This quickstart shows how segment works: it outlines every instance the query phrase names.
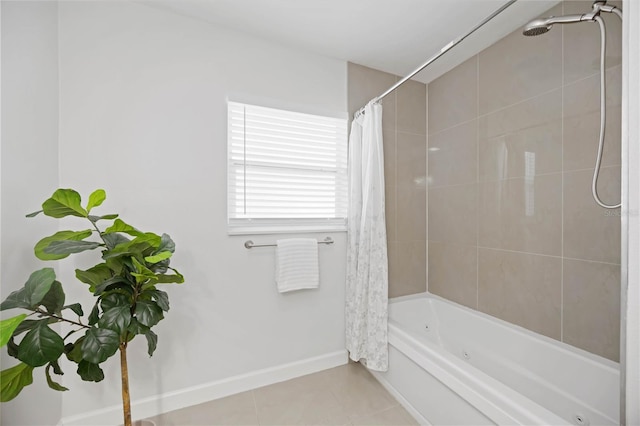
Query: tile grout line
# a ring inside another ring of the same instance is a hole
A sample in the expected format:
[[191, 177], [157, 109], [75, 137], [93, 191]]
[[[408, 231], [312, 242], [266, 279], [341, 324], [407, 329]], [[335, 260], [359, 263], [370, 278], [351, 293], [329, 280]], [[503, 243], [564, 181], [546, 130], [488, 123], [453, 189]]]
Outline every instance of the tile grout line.
[[[434, 135], [468, 123], [476, 119], [479, 119], [505, 110], [547, 95], [562, 88], [583, 82], [584, 81], [600, 74], [597, 72], [566, 83], [562, 80], [560, 86], [553, 88], [535, 95], [498, 108], [494, 110], [481, 114], [478, 107], [478, 112], [475, 118], [459, 122], [433, 132]], [[620, 64], [607, 68], [608, 71], [621, 66]], [[564, 78], [564, 70], [561, 70], [563, 80]]]
[[[579, 169], [574, 169], [563, 171], [559, 171], [547, 172], [534, 175], [534, 177], [543, 177], [555, 175], [559, 175], [565, 173], [570, 173], [587, 172], [585, 171], [593, 172], [593, 168], [583, 168]], [[524, 179], [526, 176], [515, 176], [501, 179], [495, 179], [479, 181], [476, 183], [481, 184], [486, 184], [497, 183], [515, 180], [520, 179]], [[462, 186], [467, 185], [472, 185], [477, 182], [468, 181], [468, 182], [457, 183], [440, 185], [428, 185], [429, 188], [434, 189], [449, 188]], [[600, 169], [602, 170], [609, 169], [620, 168], [620, 165], [603, 165]]]
[[429, 152], [430, 138], [428, 128], [429, 130], [429, 85], [426, 83], [425, 88], [426, 97], [425, 95], [425, 142], [426, 146], [425, 155], [425, 169], [426, 173], [425, 192], [425, 267], [425, 286], [426, 292], [429, 292], [429, 187], [428, 183], [429, 171]]
[[479, 257], [480, 249], [479, 239], [480, 217], [480, 211], [479, 207], [480, 199], [479, 195], [480, 189], [480, 157], [480, 142], [479, 138], [480, 134], [480, 119], [479, 115], [480, 111], [480, 69], [479, 54], [476, 54], [476, 125], [476, 180], [475, 184], [476, 188], [476, 207], [475, 211], [476, 221], [476, 300], [475, 309], [479, 311], [479, 277], [480, 261]]
[[[564, 181], [564, 138], [565, 96], [565, 87], [564, 83], [565, 75], [565, 57], [564, 53], [565, 31], [565, 27], [561, 25], [561, 55], [562, 59], [561, 66], [561, 118], [561, 160], [560, 164], [561, 168], [561, 201], [560, 205], [561, 211], [560, 218], [561, 230], [560, 234], [561, 238], [561, 249], [560, 288], [560, 341], [564, 343], [564, 196], [565, 192]], [[564, 16], [564, 3], [562, 3], [562, 12]]]

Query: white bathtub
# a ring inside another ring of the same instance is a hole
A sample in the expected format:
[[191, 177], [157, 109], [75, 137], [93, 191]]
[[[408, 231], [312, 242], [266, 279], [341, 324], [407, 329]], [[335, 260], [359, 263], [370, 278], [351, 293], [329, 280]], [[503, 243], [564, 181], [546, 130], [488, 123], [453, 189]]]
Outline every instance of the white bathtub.
[[389, 372], [374, 374], [422, 424], [447, 425], [482, 425], [487, 424], [510, 425], [617, 425], [619, 417], [619, 364], [429, 294], [423, 294], [391, 300], [389, 308]]

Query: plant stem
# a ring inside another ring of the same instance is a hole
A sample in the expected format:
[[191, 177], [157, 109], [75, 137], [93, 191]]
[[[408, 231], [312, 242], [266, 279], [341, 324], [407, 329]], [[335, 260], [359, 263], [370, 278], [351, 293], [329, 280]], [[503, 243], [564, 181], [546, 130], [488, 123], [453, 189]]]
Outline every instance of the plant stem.
[[124, 423], [124, 426], [131, 426], [131, 416], [130, 397], [129, 388], [128, 371], [126, 350], [127, 348], [127, 342], [121, 342], [119, 348], [120, 352], [121, 368], [122, 394]]
[[81, 323], [61, 317], [57, 316], [58, 315], [51, 314], [41, 310], [42, 309], [36, 309], [34, 312], [53, 318], [73, 324], [85, 328], [89, 329], [90, 327]]

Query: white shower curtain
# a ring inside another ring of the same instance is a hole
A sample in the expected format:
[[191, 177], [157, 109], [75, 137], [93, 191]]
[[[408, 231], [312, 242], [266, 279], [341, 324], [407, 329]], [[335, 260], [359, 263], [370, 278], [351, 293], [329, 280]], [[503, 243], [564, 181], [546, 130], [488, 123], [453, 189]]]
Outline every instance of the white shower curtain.
[[353, 120], [349, 141], [349, 171], [350, 191], [348, 233], [346, 300], [346, 345], [352, 360], [365, 362], [368, 368], [378, 371], [386, 371], [388, 366], [387, 327], [388, 305], [388, 268], [384, 196], [385, 192], [382, 129], [382, 105], [370, 103], [365, 106], [364, 114]]

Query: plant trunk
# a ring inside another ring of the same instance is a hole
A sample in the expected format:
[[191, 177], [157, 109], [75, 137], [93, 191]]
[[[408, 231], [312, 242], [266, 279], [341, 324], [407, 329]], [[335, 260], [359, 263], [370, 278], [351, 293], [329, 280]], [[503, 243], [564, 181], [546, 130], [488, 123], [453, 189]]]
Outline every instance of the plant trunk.
[[126, 342], [120, 344], [121, 375], [122, 389], [123, 414], [124, 416], [124, 426], [131, 426], [131, 416], [130, 397], [129, 388], [128, 371], [126, 349]]

